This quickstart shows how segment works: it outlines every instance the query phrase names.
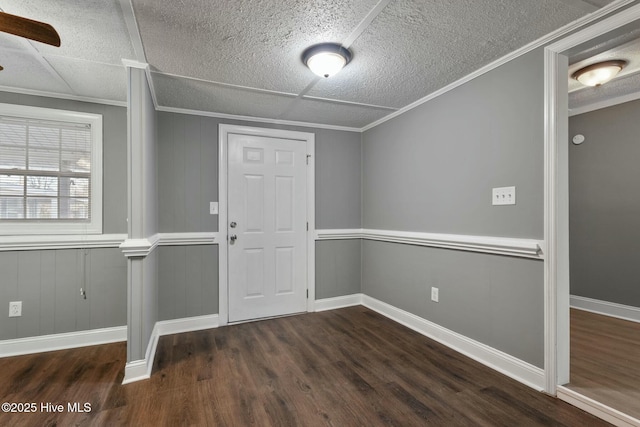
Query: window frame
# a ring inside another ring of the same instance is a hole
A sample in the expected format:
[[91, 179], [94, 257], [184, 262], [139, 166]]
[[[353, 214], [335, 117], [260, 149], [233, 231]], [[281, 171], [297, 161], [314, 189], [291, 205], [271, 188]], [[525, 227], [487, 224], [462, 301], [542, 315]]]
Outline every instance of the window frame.
[[90, 125], [91, 131], [91, 157], [89, 210], [90, 214], [90, 220], [69, 220], [59, 221], [54, 219], [50, 220], [16, 219], [6, 220], [0, 219], [0, 235], [10, 236], [21, 235], [37, 235], [102, 234], [102, 196], [103, 168], [102, 161], [103, 131], [102, 115], [91, 113], [12, 104], [0, 103], [0, 115], [24, 119], [70, 122]]

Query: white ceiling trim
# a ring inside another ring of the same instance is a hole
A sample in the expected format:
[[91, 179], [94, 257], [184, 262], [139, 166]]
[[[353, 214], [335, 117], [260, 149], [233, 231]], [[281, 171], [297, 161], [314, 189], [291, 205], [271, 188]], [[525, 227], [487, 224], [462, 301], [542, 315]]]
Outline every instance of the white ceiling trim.
[[157, 71], [152, 71], [153, 74], [160, 75], [194, 81], [205, 83], [221, 87], [236, 89], [239, 89], [256, 93], [268, 94], [284, 96], [291, 98], [295, 98], [299, 96], [294, 93], [285, 92], [266, 89], [262, 89], [248, 86], [237, 85], [228, 83], [224, 83], [210, 80], [202, 79], [194, 77], [186, 76], [176, 74]]
[[321, 129], [325, 129], [352, 132], [363, 132], [360, 128], [349, 127], [297, 121], [285, 120], [266, 118], [219, 113], [197, 110], [193, 110], [180, 108], [159, 106], [155, 109], [159, 111], [183, 114], [200, 116], [243, 121], [265, 123], [284, 125]]
[[346, 39], [344, 39], [342, 44], [345, 48], [349, 48], [353, 42], [359, 38], [360, 36], [373, 21], [392, 0], [380, 0], [374, 7], [363, 19], [356, 27]]
[[36, 90], [4, 86], [0, 86], [0, 91], [4, 92], [13, 93], [36, 96], [69, 100], [115, 106], [123, 107], [127, 107], [127, 102], [96, 98], [67, 94], [56, 93]]
[[147, 62], [142, 41], [132, 5], [131, 0], [119, 0], [121, 9], [130, 38], [137, 60], [145, 63]]
[[570, 117], [586, 113], [613, 106], [632, 101], [640, 99], [640, 89], [638, 91], [598, 102], [572, 109], [569, 109], [569, 117]]
[[460, 79], [388, 115], [361, 128], [361, 132], [366, 131], [394, 118], [454, 89], [490, 71], [515, 59], [539, 47], [546, 45], [563, 36], [602, 18], [611, 13], [625, 6], [635, 2], [637, 0], [617, 0], [601, 8], [594, 12], [568, 24], [496, 60]]
[[317, 97], [313, 96], [305, 95], [299, 98], [301, 99], [314, 100], [320, 101], [337, 104], [357, 106], [370, 108], [384, 110], [393, 111], [397, 111], [398, 108], [373, 104], [369, 104], [350, 101], [342, 100], [338, 100], [330, 98]]

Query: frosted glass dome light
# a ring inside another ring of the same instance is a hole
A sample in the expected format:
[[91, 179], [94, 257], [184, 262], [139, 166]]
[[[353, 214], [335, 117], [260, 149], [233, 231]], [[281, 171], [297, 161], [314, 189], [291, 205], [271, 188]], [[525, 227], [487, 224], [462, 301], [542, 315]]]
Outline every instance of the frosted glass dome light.
[[312, 72], [321, 77], [327, 78], [336, 74], [351, 60], [352, 55], [350, 51], [338, 44], [332, 43], [326, 43], [313, 46], [305, 50], [302, 57], [303, 62]]
[[593, 64], [583, 68], [575, 72], [572, 77], [574, 78], [584, 85], [589, 86], [599, 86], [611, 80], [623, 69], [627, 62], [620, 60], [613, 60]]

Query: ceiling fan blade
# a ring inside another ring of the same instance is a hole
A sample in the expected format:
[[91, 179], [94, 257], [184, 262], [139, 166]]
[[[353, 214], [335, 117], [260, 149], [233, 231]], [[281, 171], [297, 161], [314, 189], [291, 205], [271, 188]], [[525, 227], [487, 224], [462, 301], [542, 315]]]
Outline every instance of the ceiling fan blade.
[[30, 39], [51, 45], [59, 47], [61, 42], [57, 31], [49, 24], [1, 12], [0, 13], [0, 31], [5, 32]]

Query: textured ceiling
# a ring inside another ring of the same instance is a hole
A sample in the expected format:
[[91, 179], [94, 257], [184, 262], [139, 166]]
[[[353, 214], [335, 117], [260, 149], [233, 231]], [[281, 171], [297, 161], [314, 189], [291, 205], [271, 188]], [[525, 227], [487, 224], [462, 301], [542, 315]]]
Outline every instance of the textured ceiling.
[[[361, 128], [436, 91], [507, 54], [612, 2], [608, 0], [451, 0], [444, 2], [428, 0], [264, 0], [206, 1], [108, 0], [0, 0], [0, 10], [50, 23], [60, 32], [62, 47], [56, 48], [0, 32], [0, 64], [6, 68], [0, 74], [0, 89], [120, 103], [126, 102], [126, 81], [122, 58], [150, 63], [153, 86], [159, 108], [190, 110], [212, 113], [355, 128]], [[319, 79], [300, 62], [301, 53], [307, 46], [326, 41], [342, 43], [353, 51], [353, 61], [340, 73], [329, 79]]]

